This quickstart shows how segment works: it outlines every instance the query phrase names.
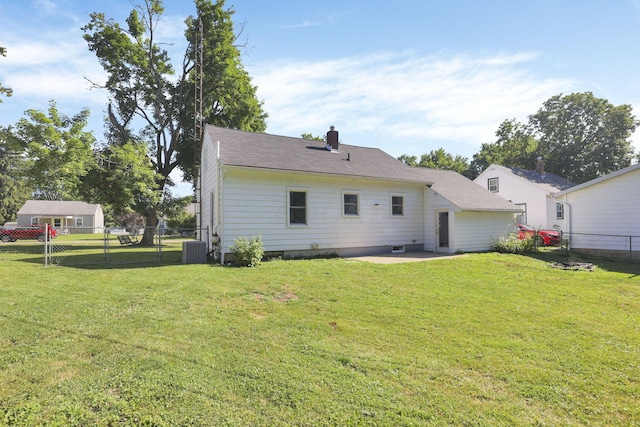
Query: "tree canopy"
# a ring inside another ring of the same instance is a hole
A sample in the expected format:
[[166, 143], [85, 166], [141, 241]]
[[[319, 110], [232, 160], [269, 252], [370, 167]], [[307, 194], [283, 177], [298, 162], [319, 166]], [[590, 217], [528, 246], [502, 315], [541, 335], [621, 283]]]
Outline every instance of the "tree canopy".
[[[0, 95], [3, 95], [8, 97], [12, 96], [12, 90], [13, 89], [4, 87], [0, 81]], [[5, 57], [6, 55], [6, 48], [0, 46], [0, 56]], [[0, 99], [0, 103], [4, 102], [3, 101], [1, 96]]]
[[537, 113], [529, 117], [529, 122], [538, 144], [537, 153], [545, 159], [545, 170], [554, 173], [577, 183], [581, 183], [629, 166], [634, 155], [634, 151], [630, 141], [630, 137], [639, 123], [632, 114], [632, 107], [628, 105], [615, 106], [605, 99], [597, 98], [590, 92], [554, 96], [546, 101]]
[[138, 212], [144, 215], [148, 225], [156, 225], [158, 209], [172, 184], [170, 174], [179, 167], [190, 178], [196, 176], [197, 166], [194, 161], [199, 142], [195, 137], [194, 120], [195, 108], [194, 79], [199, 78], [195, 75], [194, 60], [196, 52], [193, 43], [201, 21], [203, 35], [202, 64], [203, 74], [201, 80], [203, 90], [202, 115], [205, 123], [251, 131], [263, 131], [266, 127], [266, 116], [256, 96], [256, 88], [241, 63], [232, 21], [233, 10], [224, 8], [224, 0], [195, 0], [196, 16], [187, 18], [185, 31], [188, 47], [177, 70], [166, 50], [161, 47], [160, 27], [164, 10], [161, 0], [144, 0], [143, 4], [135, 4], [125, 24], [121, 25], [99, 13], [92, 13], [90, 23], [83, 27], [84, 37], [108, 75], [107, 82], [94, 85], [108, 90], [113, 102], [109, 105], [108, 137], [110, 145], [123, 145], [129, 142], [146, 145], [148, 158], [156, 174], [154, 189], [156, 196], [136, 205]]
[[5, 128], [0, 126], [0, 226], [6, 222], [15, 220], [18, 211], [28, 198], [30, 193], [27, 188], [24, 180], [20, 179], [24, 163], [24, 159], [20, 154], [10, 143], [10, 129]]
[[530, 116], [527, 124], [511, 119], [503, 121], [496, 132], [496, 142], [482, 144], [480, 151], [475, 154], [466, 172], [462, 171], [462, 157], [449, 155], [442, 148], [423, 155], [418, 163], [416, 156], [406, 154], [398, 158], [406, 163], [418, 166], [442, 168], [456, 170], [472, 180], [491, 164], [534, 170], [538, 155], [544, 159], [546, 172], [553, 173], [576, 183], [581, 183], [629, 166], [634, 158], [634, 150], [631, 144], [630, 137], [640, 123], [633, 117], [631, 105], [614, 106], [605, 99], [597, 98], [590, 92], [554, 96], [545, 102], [538, 112]]
[[72, 117], [60, 114], [54, 101], [50, 101], [49, 109], [46, 113], [38, 110], [29, 110], [24, 113], [26, 117], [20, 120], [10, 134], [18, 150], [25, 155], [24, 176], [35, 198], [51, 200], [83, 200], [83, 180], [95, 166], [95, 161], [93, 149], [95, 138], [91, 132], [85, 130], [89, 113], [87, 108]]

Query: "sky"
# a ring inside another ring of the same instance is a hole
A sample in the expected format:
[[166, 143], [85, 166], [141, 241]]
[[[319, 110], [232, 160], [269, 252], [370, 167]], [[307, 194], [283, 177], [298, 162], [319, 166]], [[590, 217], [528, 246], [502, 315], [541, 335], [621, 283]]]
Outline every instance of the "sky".
[[[395, 157], [406, 154], [419, 156], [437, 148], [471, 159], [484, 143], [495, 142], [495, 131], [506, 118], [526, 122], [551, 96], [587, 91], [616, 105], [629, 104], [640, 118], [640, 0], [397, 0], [393, 2], [374, 2], [370, 0], [226, 0], [226, 7], [231, 7], [245, 67], [268, 114], [266, 133], [298, 137], [303, 133], [322, 135], [335, 125], [342, 143], [379, 148]], [[52, 99], [61, 113], [72, 116], [87, 106], [91, 111], [89, 129], [103, 142], [103, 119], [108, 98], [105, 91], [90, 88], [89, 81], [103, 82], [106, 75], [82, 38], [81, 27], [89, 22], [91, 12], [100, 12], [122, 24], [133, 7], [130, 0], [0, 0], [0, 46], [7, 48], [7, 57], [0, 57], [0, 83], [14, 90], [14, 96], [0, 102], [0, 126], [15, 124], [29, 108], [45, 111]], [[196, 12], [192, 1], [186, 0], [164, 0], [165, 15], [158, 35], [177, 62], [185, 50], [184, 19]], [[190, 184], [180, 184], [176, 193], [189, 194]], [[635, 148], [640, 150], [640, 130], [632, 138]]]

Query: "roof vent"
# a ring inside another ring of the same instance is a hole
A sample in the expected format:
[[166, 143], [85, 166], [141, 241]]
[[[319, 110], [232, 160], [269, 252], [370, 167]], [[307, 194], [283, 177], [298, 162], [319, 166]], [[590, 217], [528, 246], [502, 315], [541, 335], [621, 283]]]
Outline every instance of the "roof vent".
[[339, 148], [338, 135], [338, 131], [336, 131], [334, 126], [331, 126], [329, 131], [327, 133], [327, 148], [332, 150], [336, 150], [336, 152]]

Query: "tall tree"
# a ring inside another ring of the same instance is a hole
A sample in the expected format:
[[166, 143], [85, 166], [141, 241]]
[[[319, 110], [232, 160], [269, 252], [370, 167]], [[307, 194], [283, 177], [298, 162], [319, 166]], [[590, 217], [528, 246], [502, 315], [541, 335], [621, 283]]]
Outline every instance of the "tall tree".
[[24, 180], [22, 167], [25, 161], [18, 151], [10, 145], [10, 130], [0, 126], [0, 226], [8, 221], [14, 221], [20, 208], [28, 198], [30, 193], [27, 188]]
[[545, 158], [545, 170], [559, 175], [577, 183], [582, 183], [630, 165], [634, 155], [634, 151], [630, 141], [630, 137], [639, 123], [632, 114], [632, 107], [628, 105], [614, 106], [605, 99], [597, 98], [590, 92], [572, 94], [564, 96], [560, 95], [555, 96], [546, 101], [538, 112], [530, 117], [531, 126], [539, 143], [538, 152]]
[[[241, 63], [232, 21], [233, 10], [224, 8], [224, 0], [195, 0], [197, 18], [189, 17], [186, 21], [185, 35], [189, 43], [178, 70], [174, 68], [168, 52], [161, 47], [159, 26], [163, 23], [161, 19], [164, 9], [161, 0], [144, 0], [143, 4], [135, 4], [124, 27], [100, 13], [91, 13], [91, 21], [83, 29], [90, 50], [94, 52], [108, 75], [107, 82], [98, 86], [107, 90], [113, 101], [109, 106], [109, 135], [111, 144], [121, 145], [129, 141], [146, 144], [148, 148], [147, 154], [157, 174], [154, 189], [156, 197], [149, 199], [147, 206], [137, 205], [136, 210], [145, 216], [147, 225], [154, 226], [158, 224], [158, 213], [168, 189], [173, 185], [169, 175], [179, 167], [188, 178], [196, 177], [197, 167], [194, 161], [196, 147], [194, 123], [195, 101], [193, 82], [196, 78], [194, 64], [196, 53], [193, 42], [201, 27], [203, 36], [202, 62], [203, 116], [206, 123], [245, 130], [262, 131], [266, 129], [266, 115], [256, 97], [256, 88]], [[142, 241], [150, 243], [152, 237], [148, 232]]]
[[16, 125], [12, 133], [12, 137], [24, 153], [27, 160], [25, 170], [25, 175], [29, 184], [34, 190], [34, 196], [39, 199], [58, 200], [82, 200], [82, 180], [96, 164], [93, 149], [95, 138], [91, 132], [85, 130], [90, 110], [84, 109], [72, 118], [59, 113], [55, 102], [51, 101], [47, 113], [37, 110], [29, 110], [25, 112], [26, 118], [21, 119]]
[[453, 155], [447, 152], [443, 148], [439, 148], [436, 150], [432, 150], [428, 153], [423, 154], [420, 159], [418, 166], [428, 168], [437, 169], [452, 170], [464, 175], [467, 171], [469, 167], [468, 159], [460, 155]]
[[[0, 95], [3, 95], [8, 97], [12, 96], [12, 90], [13, 89], [4, 87], [0, 81]], [[0, 56], [5, 57], [6, 55], [6, 48], [0, 46]], [[1, 97], [0, 98], [0, 103], [4, 102], [3, 101]]]
[[459, 155], [453, 155], [445, 151], [444, 148], [439, 148], [428, 153], [421, 154], [419, 161], [416, 155], [403, 154], [397, 159], [409, 166], [448, 170], [453, 170], [463, 175], [467, 176], [469, 172], [469, 163], [466, 157]]
[[472, 179], [476, 177], [491, 164], [497, 164], [510, 167], [516, 167], [526, 169], [532, 169], [535, 165], [536, 158], [538, 150], [538, 143], [529, 127], [513, 119], [509, 119], [502, 122], [496, 132], [496, 141], [492, 143], [483, 143], [479, 152], [474, 155], [470, 167]]

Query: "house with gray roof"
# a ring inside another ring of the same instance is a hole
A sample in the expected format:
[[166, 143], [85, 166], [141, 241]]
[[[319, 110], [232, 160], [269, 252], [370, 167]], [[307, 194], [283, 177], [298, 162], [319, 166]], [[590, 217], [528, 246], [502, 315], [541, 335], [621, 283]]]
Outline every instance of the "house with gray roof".
[[17, 213], [17, 222], [19, 226], [35, 225], [40, 224], [48, 224], [52, 226], [60, 233], [82, 234], [101, 233], [104, 231], [104, 215], [101, 205], [75, 201], [30, 200], [28, 200]]
[[640, 194], [640, 162], [630, 166], [562, 191], [555, 194], [555, 200], [564, 205], [567, 218], [567, 230], [570, 250], [594, 255], [627, 259], [640, 260]]
[[566, 215], [563, 204], [557, 202], [553, 197], [556, 193], [575, 186], [574, 183], [554, 174], [544, 172], [544, 163], [542, 159], [538, 159], [534, 170], [527, 170], [519, 168], [513, 168], [492, 164], [477, 177], [474, 182], [493, 193], [502, 197], [518, 206], [522, 209], [522, 214], [518, 217], [518, 222], [528, 224], [539, 229], [566, 229]]
[[203, 138], [201, 158], [201, 180], [198, 193], [201, 211], [199, 221], [200, 227], [209, 231], [201, 233], [200, 239], [208, 242], [209, 249], [219, 254], [222, 262], [237, 238], [261, 236], [267, 253], [284, 257], [315, 256], [333, 254], [344, 256], [412, 251], [464, 252], [489, 250], [498, 238], [513, 230], [518, 207], [454, 172], [410, 167], [379, 149], [339, 143], [338, 132], [333, 129], [327, 133], [327, 142], [227, 129], [208, 125]]

